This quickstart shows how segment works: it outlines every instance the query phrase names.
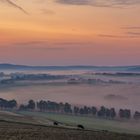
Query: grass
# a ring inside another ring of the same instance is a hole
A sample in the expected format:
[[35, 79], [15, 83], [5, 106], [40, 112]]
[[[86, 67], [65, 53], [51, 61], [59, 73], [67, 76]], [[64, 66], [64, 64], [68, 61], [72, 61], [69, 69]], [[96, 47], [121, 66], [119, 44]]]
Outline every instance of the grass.
[[107, 130], [115, 132], [126, 133], [140, 134], [140, 124], [139, 122], [129, 121], [122, 121], [108, 120], [102, 119], [91, 117], [84, 117], [78, 116], [66, 115], [51, 113], [34, 112], [24, 111], [20, 111], [22, 112], [18, 112], [18, 113], [29, 116], [33, 117], [35, 120], [43, 124], [53, 124], [50, 122], [55, 121], [57, 121], [63, 124], [63, 126], [68, 127], [76, 127], [78, 123], [79, 124], [81, 124], [86, 128], [84, 129], [91, 130]]
[[[0, 114], [0, 140], [140, 140], [140, 135], [132, 134], [120, 133], [112, 132], [111, 129], [115, 129], [113, 130], [116, 131], [117, 125], [116, 127], [117, 121], [112, 121], [94, 118], [88, 117], [79, 117], [67, 115], [62, 115], [50, 113], [32, 112], [26, 111], [18, 112], [14, 113], [16, 112], [1, 111]], [[75, 126], [78, 124], [82, 124], [87, 128], [84, 130], [80, 130]], [[61, 122], [61, 126], [53, 126], [53, 121], [56, 121]], [[104, 129], [108, 129], [111, 131], [99, 131], [102, 130], [106, 130]], [[90, 129], [92, 130], [87, 130]]]
[[88, 131], [72, 129], [61, 128], [51, 127], [46, 127], [38, 125], [33, 125], [17, 123], [14, 122], [14, 123], [4, 121], [0, 121], [0, 140], [139, 140], [140, 138], [140, 136], [137, 135], [121, 134], [109, 132], [95, 131]]

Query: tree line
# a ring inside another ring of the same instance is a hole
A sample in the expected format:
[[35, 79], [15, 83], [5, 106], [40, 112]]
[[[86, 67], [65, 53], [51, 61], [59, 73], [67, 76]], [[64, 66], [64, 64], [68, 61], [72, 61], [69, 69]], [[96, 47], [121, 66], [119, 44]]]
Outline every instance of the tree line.
[[86, 116], [95, 116], [101, 118], [112, 119], [116, 119], [114, 118], [118, 117], [122, 119], [129, 119], [133, 118], [137, 120], [140, 120], [140, 112], [136, 111], [135, 112], [132, 116], [132, 114], [130, 109], [120, 109], [119, 112], [116, 112], [115, 108], [109, 108], [102, 106], [98, 109], [98, 108], [94, 106], [90, 107], [86, 106], [82, 107], [74, 106], [68, 103], [64, 103], [60, 102], [60, 103], [49, 101], [39, 100], [41, 101], [36, 102], [33, 100], [29, 100], [27, 104], [20, 104], [19, 106], [16, 100], [8, 100], [0, 98], [0, 109], [3, 110], [11, 109], [23, 111], [36, 111], [47, 112], [51, 112], [75, 115]]

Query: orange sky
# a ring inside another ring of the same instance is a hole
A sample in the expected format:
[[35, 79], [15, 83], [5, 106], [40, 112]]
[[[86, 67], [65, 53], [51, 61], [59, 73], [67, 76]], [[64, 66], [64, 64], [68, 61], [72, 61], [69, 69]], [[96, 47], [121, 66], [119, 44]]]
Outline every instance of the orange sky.
[[0, 63], [10, 63], [34, 65], [76, 65], [74, 64], [83, 65], [132, 65], [139, 64], [140, 58], [140, 20], [139, 16], [140, 10], [140, 3], [136, 0], [128, 0], [127, 2], [123, 0], [72, 0], [74, 1], [68, 0], [12, 0], [11, 1], [5, 0], [0, 0]]

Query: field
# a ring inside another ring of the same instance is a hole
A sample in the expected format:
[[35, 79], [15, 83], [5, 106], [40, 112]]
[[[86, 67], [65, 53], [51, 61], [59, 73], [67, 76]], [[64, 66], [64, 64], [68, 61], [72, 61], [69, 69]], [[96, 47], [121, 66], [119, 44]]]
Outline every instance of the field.
[[131, 135], [125, 134], [121, 134], [109, 132], [95, 131], [91, 131], [81, 130], [71, 129], [56, 127], [50, 127], [52, 126], [46, 127], [48, 126], [35, 125], [19, 123], [12, 122], [0, 121], [0, 140], [139, 140], [140, 138], [140, 136]]
[[4, 111], [0, 111], [0, 120], [3, 120], [13, 122], [18, 122], [30, 124], [35, 124], [39, 125], [52, 126], [55, 121], [58, 122], [58, 126], [60, 127], [67, 128], [77, 129], [77, 125], [80, 124], [84, 126], [86, 130], [95, 130], [99, 131], [106, 130], [113, 132], [126, 133], [136, 134], [140, 134], [140, 123], [139, 121], [129, 120], [125, 121], [127, 120], [118, 121], [120, 120], [113, 120], [101, 119], [93, 117], [84, 117], [78, 116], [66, 115], [51, 113], [36, 112], [22, 111], [14, 113], [15, 112]]
[[[51, 113], [31, 112], [24, 111], [20, 112], [18, 112], [0, 111], [0, 140], [94, 140], [107, 140], [139, 140], [140, 138], [140, 129], [138, 128], [139, 124], [138, 123], [133, 125], [131, 124], [135, 122], [123, 122], [107, 120], [99, 119], [91, 117], [85, 117], [65, 115], [60, 115]], [[85, 128], [84, 130], [76, 128], [78, 124], [82, 124]], [[54, 121], [58, 122], [58, 126], [54, 125]], [[131, 134], [128, 133], [133, 133]]]
[[60, 122], [60, 126], [74, 128], [79, 124], [82, 124], [85, 128], [87, 130], [106, 130], [115, 132], [124, 133], [140, 134], [140, 122], [136, 121], [128, 120], [129, 121], [122, 120], [124, 121], [114, 120], [110, 120], [102, 119], [91, 117], [84, 117], [68, 115], [63, 115], [51, 113], [32, 112], [31, 112], [23, 111], [18, 113], [32, 117], [37, 121], [44, 124], [52, 124], [51, 121], [53, 122], [54, 121]]

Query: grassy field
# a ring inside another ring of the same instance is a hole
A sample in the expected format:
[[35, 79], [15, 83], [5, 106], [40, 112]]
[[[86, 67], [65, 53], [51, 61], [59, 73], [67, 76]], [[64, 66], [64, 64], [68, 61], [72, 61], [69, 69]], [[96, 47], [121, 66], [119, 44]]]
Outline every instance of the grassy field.
[[11, 122], [4, 121], [0, 121], [0, 140], [140, 140], [140, 136], [136, 135], [124, 134], [115, 133], [111, 132], [95, 131], [80, 130], [64, 128], [59, 127], [45, 126], [28, 124]]
[[[125, 126], [125, 128], [120, 128], [127, 122], [121, 123], [123, 122], [112, 121], [86, 117], [80, 117], [65, 115], [61, 115], [49, 113], [33, 112], [21, 111], [23, 112], [15, 112], [17, 113], [6, 111], [0, 111], [0, 140], [140, 140], [140, 135], [133, 134], [128, 134], [122, 132], [126, 132], [125, 131], [128, 133], [129, 131], [132, 133], [132, 131]], [[84, 125], [85, 129], [81, 130], [77, 128], [77, 124], [81, 124]], [[54, 126], [52, 122], [56, 121], [60, 122], [58, 126]], [[137, 130], [137, 134], [140, 134], [138, 131]], [[106, 130], [111, 130], [109, 131], [104, 131]], [[121, 133], [117, 133], [117, 132], [121, 132]]]
[[78, 124], [82, 124], [85, 128], [87, 130], [106, 130], [116, 132], [125, 133], [140, 134], [140, 122], [130, 121], [120, 121], [110, 120], [100, 119], [92, 117], [85, 117], [75, 116], [67, 115], [63, 115], [51, 113], [33, 112], [23, 111], [18, 113], [20, 113], [20, 114], [32, 117], [38, 122], [42, 124], [51, 125], [53, 121], [57, 121], [60, 122], [60, 126], [75, 128]]

